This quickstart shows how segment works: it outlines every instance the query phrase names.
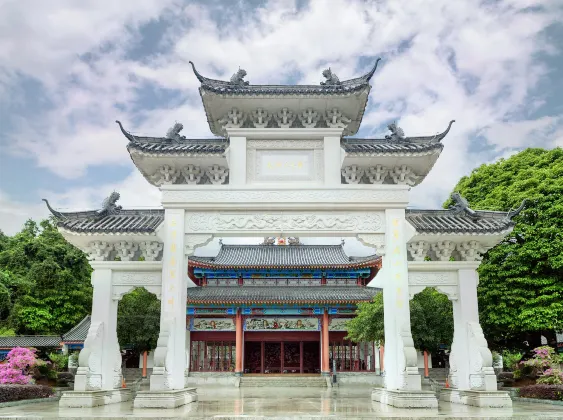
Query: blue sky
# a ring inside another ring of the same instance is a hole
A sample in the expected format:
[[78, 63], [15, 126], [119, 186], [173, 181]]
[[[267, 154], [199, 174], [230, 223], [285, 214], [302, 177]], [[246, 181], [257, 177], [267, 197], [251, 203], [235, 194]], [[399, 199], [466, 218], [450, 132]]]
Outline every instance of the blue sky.
[[363, 74], [379, 55], [384, 59], [372, 81], [373, 87], [359, 136], [380, 136], [389, 120], [397, 120], [408, 136], [442, 132], [450, 119], [457, 119], [440, 158], [427, 180], [413, 190], [413, 206], [434, 208], [443, 202], [459, 178], [480, 164], [494, 161], [529, 146], [548, 147], [563, 146], [563, 3], [559, 0], [522, 0], [479, 2], [467, 0], [365, 2], [340, 0], [314, 1], [215, 1], [139, 0], [133, 1], [0, 0], [0, 229], [13, 234], [28, 217], [41, 218], [48, 215], [39, 199], [48, 197], [56, 207], [66, 209], [96, 208], [114, 188], [122, 193], [121, 204], [126, 207], [158, 207], [159, 194], [135, 169], [126, 151], [126, 142], [113, 121], [120, 119], [131, 132], [161, 136], [176, 121], [183, 122], [186, 137], [211, 136], [188, 59], [194, 61], [202, 74], [227, 80], [239, 66], [247, 70], [250, 83], [320, 83], [322, 70], [330, 65], [341, 80]]

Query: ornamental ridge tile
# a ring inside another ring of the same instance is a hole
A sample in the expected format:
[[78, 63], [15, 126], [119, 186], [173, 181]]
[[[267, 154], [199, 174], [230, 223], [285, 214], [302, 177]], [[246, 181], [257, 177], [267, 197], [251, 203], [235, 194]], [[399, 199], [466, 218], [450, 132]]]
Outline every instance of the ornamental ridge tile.
[[34, 336], [22, 336], [4, 337], [0, 337], [0, 348], [27, 347], [60, 347], [61, 340], [61, 336], [47, 336], [38, 335]]

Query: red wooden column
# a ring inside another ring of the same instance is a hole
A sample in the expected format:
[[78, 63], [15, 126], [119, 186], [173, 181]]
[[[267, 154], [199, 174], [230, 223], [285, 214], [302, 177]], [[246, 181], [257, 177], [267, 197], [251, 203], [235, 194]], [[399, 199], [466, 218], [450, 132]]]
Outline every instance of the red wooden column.
[[380, 345], [380, 373], [383, 373], [384, 371], [384, 346], [382, 345]]
[[322, 358], [321, 375], [330, 375], [329, 356], [329, 319], [328, 312], [326, 308], [323, 314], [322, 325], [322, 344], [321, 342], [322, 350]]
[[427, 378], [429, 377], [429, 368], [428, 357], [428, 353], [425, 349], [424, 354], [424, 377]]
[[243, 341], [242, 320], [242, 316], [240, 308], [237, 311], [235, 320], [236, 328], [236, 353], [235, 376], [242, 376], [242, 367]]

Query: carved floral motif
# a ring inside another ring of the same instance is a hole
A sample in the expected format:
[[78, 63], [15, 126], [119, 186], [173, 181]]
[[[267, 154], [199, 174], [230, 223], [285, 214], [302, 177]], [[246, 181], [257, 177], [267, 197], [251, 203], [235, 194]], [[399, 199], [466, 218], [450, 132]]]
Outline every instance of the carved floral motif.
[[144, 257], [145, 261], [157, 261], [163, 248], [163, 244], [159, 242], [155, 241], [142, 241], [139, 245], [141, 252], [141, 256]]
[[114, 246], [117, 254], [116, 256], [120, 258], [121, 261], [131, 261], [134, 257], [138, 249], [138, 245], [129, 241], [118, 241]]
[[413, 172], [412, 168], [408, 167], [405, 165], [399, 165], [401, 166], [394, 167], [390, 173], [391, 176], [395, 184], [404, 185], [414, 186], [421, 177], [417, 175]]
[[364, 173], [364, 169], [363, 169], [357, 165], [352, 165], [346, 167], [341, 170], [341, 173], [344, 179], [347, 184], [359, 184], [361, 181]]
[[455, 249], [456, 245], [453, 241], [445, 240], [432, 244], [431, 247], [439, 261], [448, 261], [450, 258], [452, 253]]
[[456, 248], [459, 252], [462, 260], [465, 261], [481, 261], [486, 250], [481, 244], [476, 241], [472, 240], [472, 241], [463, 242], [458, 244]]
[[181, 174], [181, 172], [172, 166], [167, 164], [160, 167], [150, 178], [157, 186], [168, 184], [174, 184], [178, 178]]
[[113, 249], [113, 245], [107, 242], [103, 241], [93, 241], [87, 246], [86, 251], [89, 256], [89, 260], [100, 261], [107, 261], [111, 252]]
[[424, 261], [428, 253], [430, 246], [428, 242], [424, 241], [417, 241], [407, 244], [407, 249], [409, 253], [414, 261]]

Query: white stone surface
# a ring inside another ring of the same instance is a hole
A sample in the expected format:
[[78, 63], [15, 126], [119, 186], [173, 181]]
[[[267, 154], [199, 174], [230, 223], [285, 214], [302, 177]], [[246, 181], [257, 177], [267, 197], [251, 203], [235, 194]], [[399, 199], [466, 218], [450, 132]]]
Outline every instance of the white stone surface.
[[138, 391], [133, 404], [134, 408], [153, 408], [172, 409], [198, 400], [197, 392], [195, 388], [183, 388], [183, 389], [163, 391]]
[[392, 390], [381, 388], [374, 388], [372, 392], [372, 400], [395, 407], [402, 408], [438, 408], [438, 402], [434, 392], [432, 391]]
[[63, 393], [59, 401], [59, 407], [74, 408], [93, 407], [110, 404], [119, 403], [131, 400], [132, 396], [130, 389], [124, 388], [126, 389], [105, 390], [95, 391], [72, 391]]
[[440, 392], [440, 400], [455, 403], [486, 408], [512, 408], [512, 401], [508, 392], [504, 391], [486, 391], [466, 390], [450, 389], [442, 389]]

